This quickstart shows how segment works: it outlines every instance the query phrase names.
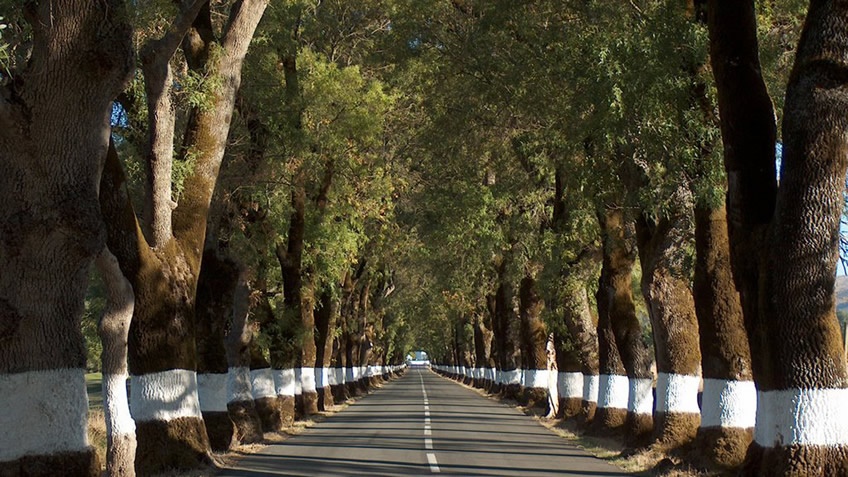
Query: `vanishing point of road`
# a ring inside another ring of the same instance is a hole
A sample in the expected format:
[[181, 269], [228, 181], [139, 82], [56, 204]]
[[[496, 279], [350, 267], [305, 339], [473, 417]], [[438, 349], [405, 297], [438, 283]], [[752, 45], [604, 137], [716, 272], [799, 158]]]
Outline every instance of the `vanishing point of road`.
[[425, 368], [411, 368], [401, 378], [387, 383], [379, 390], [299, 434], [241, 459], [233, 468], [222, 471], [219, 477], [304, 476], [422, 476], [436, 474], [462, 476], [623, 476], [628, 474], [572, 445], [517, 410], [486, 398]]

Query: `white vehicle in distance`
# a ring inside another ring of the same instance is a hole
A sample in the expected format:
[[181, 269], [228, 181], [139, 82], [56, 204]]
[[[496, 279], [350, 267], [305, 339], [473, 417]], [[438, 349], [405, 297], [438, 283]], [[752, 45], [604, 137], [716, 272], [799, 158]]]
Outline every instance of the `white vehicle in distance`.
[[430, 362], [429, 357], [426, 352], [422, 351], [415, 351], [407, 355], [406, 362], [409, 367], [430, 367]]

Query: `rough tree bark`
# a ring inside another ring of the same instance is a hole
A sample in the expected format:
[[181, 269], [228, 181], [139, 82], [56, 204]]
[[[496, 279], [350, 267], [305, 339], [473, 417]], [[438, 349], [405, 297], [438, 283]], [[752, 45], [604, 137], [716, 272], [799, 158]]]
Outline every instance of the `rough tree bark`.
[[608, 434], [620, 431], [627, 419], [628, 380], [616, 340], [610, 315], [610, 304], [608, 288], [608, 270], [602, 268], [596, 299], [598, 311], [597, 333], [599, 349], [599, 377], [597, 406], [591, 423], [590, 432], [598, 434]]
[[[261, 329], [265, 329], [270, 338], [269, 361], [265, 356], [262, 349], [254, 342], [250, 347], [250, 381], [254, 403], [264, 431], [269, 432], [280, 431], [294, 422], [294, 350], [290, 340], [284, 334], [271, 306], [268, 296], [260, 296], [253, 308], [254, 316]], [[260, 267], [260, 277], [257, 281], [257, 289], [264, 291], [267, 287]]]
[[547, 340], [547, 331], [541, 315], [545, 304], [538, 292], [535, 277], [529, 274], [521, 280], [519, 289], [520, 327], [520, 334], [522, 345], [522, 358], [525, 376], [520, 400], [530, 406], [546, 406], [548, 399], [548, 377], [549, 377], [546, 348]]
[[[150, 474], [169, 468], [193, 468], [206, 462], [209, 445], [197, 397], [194, 306], [197, 282], [206, 233], [206, 218], [225, 147], [236, 94], [241, 78], [241, 66], [256, 27], [267, 5], [267, 0], [245, 1], [234, 3], [221, 43], [221, 53], [205, 62], [206, 72], [220, 78], [221, 87], [210, 95], [211, 108], [195, 111], [183, 144], [193, 151], [194, 167], [184, 184], [184, 192], [171, 216], [172, 232], [163, 244], [153, 235], [150, 243], [142, 233], [126, 193], [120, 165], [116, 161], [104, 176], [101, 188], [101, 205], [109, 230], [108, 243], [136, 292], [136, 308], [130, 333], [129, 365], [133, 376], [132, 407], [137, 424], [138, 448], [135, 467], [140, 474]], [[153, 189], [154, 211], [170, 210], [157, 204], [170, 202], [170, 194], [160, 189]], [[177, 27], [183, 25], [181, 16], [170, 30], [179, 39], [183, 36]], [[186, 58], [194, 56], [187, 51]]]
[[495, 346], [498, 366], [497, 390], [506, 396], [514, 398], [517, 394], [520, 384], [520, 372], [517, 368], [519, 361], [519, 350], [513, 329], [517, 321], [517, 317], [513, 306], [514, 296], [513, 288], [509, 283], [507, 274], [508, 258], [503, 258], [497, 266], [497, 287], [495, 295], [495, 311], [493, 323], [494, 338], [493, 342]]
[[[617, 350], [627, 375], [625, 380], [614, 375], [609, 380], [619, 386], [608, 391], [616, 405], [614, 409], [623, 409], [626, 416], [626, 432], [630, 444], [637, 445], [653, 430], [653, 408], [651, 358], [649, 350], [644, 342], [640, 324], [636, 316], [632, 293], [632, 271], [636, 257], [635, 233], [633, 223], [627, 219], [621, 209], [607, 209], [599, 217], [604, 245], [600, 283], [597, 297], [598, 301], [599, 320], [608, 320]], [[609, 317], [602, 317], [602, 304]], [[601, 338], [601, 331], [599, 325], [599, 345]]]
[[196, 327], [198, 398], [206, 430], [212, 449], [216, 451], [225, 451], [231, 447], [235, 433], [235, 428], [229, 416], [227, 386], [229, 368], [225, 347], [225, 339], [234, 304], [235, 294], [241, 271], [235, 262], [219, 255], [217, 240], [209, 233], [206, 250], [204, 253], [197, 286], [195, 311]]
[[332, 355], [334, 340], [334, 333], [336, 326], [338, 311], [338, 304], [330, 292], [325, 290], [320, 295], [319, 305], [314, 309], [316, 330], [315, 340], [317, 353], [316, 358], [316, 365], [321, 367], [316, 369], [316, 377], [322, 377], [318, 382], [318, 405], [320, 410], [329, 410], [333, 405], [334, 401], [330, 379], [330, 375], [333, 371], [332, 366]]
[[758, 323], [763, 346], [759, 351], [760, 366], [754, 374], [759, 393], [756, 430], [750, 469], [762, 475], [848, 475], [848, 427], [845, 423], [843, 407], [848, 394], [848, 370], [841, 346], [841, 334], [835, 312], [834, 286], [838, 253], [839, 228], [848, 160], [848, 75], [848, 3], [835, 1], [813, 0], [810, 4], [787, 89], [782, 129], [783, 157], [774, 215], [767, 239], [766, 258], [760, 275], [761, 305]]
[[754, 2], [709, 2], [709, 26], [712, 64], [716, 80], [728, 179], [728, 223], [733, 271], [740, 294], [751, 349], [753, 374], [759, 392], [754, 444], [749, 448], [745, 472], [751, 475], [846, 475], [846, 436], [838, 408], [845, 398], [846, 364], [839, 351], [839, 331], [835, 320], [833, 293], [839, 217], [845, 173], [845, 53], [848, 49], [846, 6], [839, 2], [811, 1], [787, 92], [783, 130], [784, 146], [780, 189], [778, 193], [774, 161], [775, 125], [771, 103], [760, 71]]
[[23, 70], [10, 72], [14, 78], [0, 88], [0, 252], [0, 420], [0, 475], [54, 476], [57, 468], [69, 475], [99, 475], [99, 464], [87, 438], [87, 403], [84, 377], [86, 352], [80, 328], [89, 271], [104, 244], [104, 228], [98, 206], [98, 183], [108, 147], [111, 103], [124, 86], [133, 63], [132, 34], [124, 1], [90, 2], [72, 0], [60, 2], [34, 1], [21, 4], [33, 35], [31, 55]]
[[756, 412], [756, 389], [752, 380], [751, 357], [738, 294], [732, 276], [725, 207], [695, 206], [695, 236], [696, 260], [693, 293], [699, 330], [704, 384], [701, 409], [701, 422], [694, 447], [711, 465], [728, 469], [738, 467], [743, 461], [752, 438]]
[[229, 329], [225, 338], [225, 350], [227, 358], [228, 369], [227, 386], [227, 408], [229, 416], [233, 423], [235, 431], [235, 441], [247, 444], [259, 442], [263, 439], [262, 424], [253, 397], [250, 369], [251, 356], [250, 349], [255, 337], [255, 331], [248, 321], [248, 317], [250, 306], [250, 289], [245, 269], [241, 269], [234, 293], [232, 310]]
[[685, 256], [684, 244], [692, 238], [692, 219], [681, 213], [655, 222], [642, 215], [636, 222], [640, 260], [642, 267], [642, 290], [652, 323], [656, 361], [658, 376], [656, 388], [656, 420], [652, 445], [665, 449], [672, 449], [691, 442], [695, 436], [700, 423], [700, 410], [697, 399], [700, 383], [700, 354], [697, 321], [689, 278], [683, 271]]
[[[557, 356], [559, 360], [559, 376], [558, 385], [561, 403], [560, 407], [562, 416], [565, 418], [578, 417], [583, 425], [593, 420], [597, 405], [597, 387], [599, 371], [598, 326], [598, 318], [592, 314], [586, 287], [582, 279], [577, 279], [573, 284], [570, 276], [564, 289], [563, 310], [563, 320], [569, 335], [571, 348], [569, 353], [557, 348]], [[572, 360], [567, 358], [573, 354]]]
[[491, 351], [493, 336], [491, 329], [491, 322], [487, 323], [486, 317], [491, 316], [481, 312], [476, 314], [473, 321], [474, 331], [475, 361], [477, 368], [477, 375], [475, 379], [475, 387], [488, 388], [491, 384], [487, 371], [495, 366]]

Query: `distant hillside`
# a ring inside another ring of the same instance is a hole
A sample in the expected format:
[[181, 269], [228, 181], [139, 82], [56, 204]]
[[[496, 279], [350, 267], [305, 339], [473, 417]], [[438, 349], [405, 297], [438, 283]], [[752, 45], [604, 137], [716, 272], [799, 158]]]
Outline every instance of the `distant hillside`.
[[837, 276], [836, 279], [836, 297], [837, 311], [848, 311], [848, 276]]

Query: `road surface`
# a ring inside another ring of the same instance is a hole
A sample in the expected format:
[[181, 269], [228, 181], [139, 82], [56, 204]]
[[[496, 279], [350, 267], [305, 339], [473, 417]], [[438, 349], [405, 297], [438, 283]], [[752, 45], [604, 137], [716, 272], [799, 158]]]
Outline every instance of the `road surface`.
[[232, 468], [220, 472], [221, 477], [296, 476], [422, 476], [435, 474], [465, 476], [623, 476], [629, 474], [575, 447], [516, 410], [482, 396], [426, 369], [412, 368], [402, 377], [386, 384], [378, 391], [360, 400], [343, 411], [283, 442], [269, 446], [259, 453], [245, 457]]

